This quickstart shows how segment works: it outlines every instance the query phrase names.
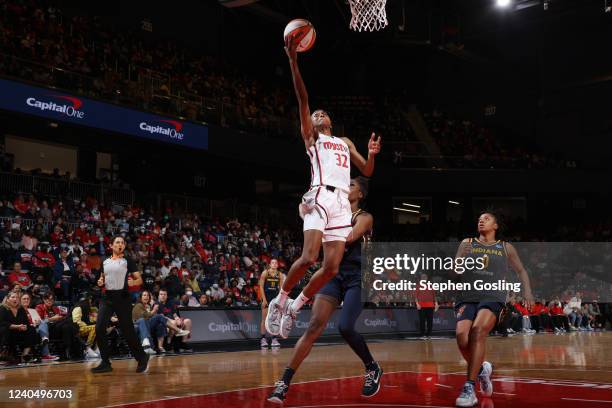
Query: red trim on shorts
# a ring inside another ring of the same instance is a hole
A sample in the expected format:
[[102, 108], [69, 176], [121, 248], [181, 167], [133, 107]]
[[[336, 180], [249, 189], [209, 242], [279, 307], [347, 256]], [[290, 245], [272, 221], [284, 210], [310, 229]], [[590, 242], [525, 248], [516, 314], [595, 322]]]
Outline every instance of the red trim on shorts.
[[344, 228], [352, 227], [353, 226], [349, 224], [349, 225], [342, 226], [338, 226], [334, 227], [325, 228], [326, 231], [329, 230], [343, 229]]
[[315, 143], [314, 148], [315, 152], [317, 160], [317, 161], [319, 168], [320, 184], [322, 185], [324, 184], [322, 180], [322, 169], [319, 156], [318, 153], [318, 151]]
[[313, 181], [314, 177], [313, 161], [314, 159], [311, 154], [309, 150], [310, 149], [307, 149], [307, 153], [309, 157], [310, 161], [311, 180], [311, 187], [312, 187], [314, 180]]
[[321, 186], [320, 185], [317, 189], [317, 193], [315, 196], [315, 205], [318, 206], [324, 211], [326, 219], [326, 223], [329, 222], [329, 218], [328, 214], [326, 210], [323, 206], [322, 204], [318, 203], [317, 199], [319, 195], [321, 188]]

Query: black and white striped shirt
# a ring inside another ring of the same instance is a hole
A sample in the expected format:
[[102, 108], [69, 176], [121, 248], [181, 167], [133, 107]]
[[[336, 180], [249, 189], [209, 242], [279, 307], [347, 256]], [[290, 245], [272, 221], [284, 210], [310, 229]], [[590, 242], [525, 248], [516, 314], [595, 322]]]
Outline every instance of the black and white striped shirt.
[[128, 286], [127, 282], [129, 273], [137, 272], [137, 268], [135, 262], [129, 258], [122, 257], [117, 259], [107, 258], [103, 263], [103, 271], [105, 278], [105, 286], [106, 290], [128, 290]]

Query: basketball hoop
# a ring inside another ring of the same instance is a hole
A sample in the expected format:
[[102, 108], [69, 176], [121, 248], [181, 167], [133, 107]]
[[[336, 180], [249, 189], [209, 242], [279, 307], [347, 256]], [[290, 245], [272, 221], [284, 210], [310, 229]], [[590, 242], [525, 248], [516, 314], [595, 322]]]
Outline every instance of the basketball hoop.
[[384, 28], [388, 25], [385, 6], [386, 6], [386, 0], [348, 0], [351, 9], [352, 17], [350, 23], [350, 28], [355, 31], [368, 31], [370, 32], [377, 31]]

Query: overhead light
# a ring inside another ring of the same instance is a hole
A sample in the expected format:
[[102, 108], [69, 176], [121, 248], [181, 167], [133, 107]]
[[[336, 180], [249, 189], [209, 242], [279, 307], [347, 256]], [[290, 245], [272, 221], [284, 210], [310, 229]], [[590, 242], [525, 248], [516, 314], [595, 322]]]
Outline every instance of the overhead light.
[[397, 207], [393, 207], [394, 210], [408, 212], [420, 214], [420, 211], [407, 209]]
[[496, 0], [496, 3], [498, 7], [507, 7], [511, 4], [512, 0]]
[[407, 203], [402, 203], [402, 205], [416, 208], [422, 208], [420, 207], [422, 206], [413, 204]]
[[449, 200], [448, 203], [456, 205], [460, 205], [460, 203], [456, 201]]

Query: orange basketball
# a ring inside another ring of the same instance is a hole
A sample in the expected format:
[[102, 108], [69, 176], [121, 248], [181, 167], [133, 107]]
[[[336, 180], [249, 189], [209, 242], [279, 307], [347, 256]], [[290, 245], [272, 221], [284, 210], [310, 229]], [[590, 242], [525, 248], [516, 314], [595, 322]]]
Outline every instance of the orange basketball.
[[293, 39], [293, 41], [298, 43], [297, 50], [299, 52], [304, 52], [309, 50], [314, 44], [316, 37], [316, 33], [314, 27], [308, 20], [302, 19], [294, 19], [288, 23], [284, 30], [284, 38], [286, 42], [288, 37]]

